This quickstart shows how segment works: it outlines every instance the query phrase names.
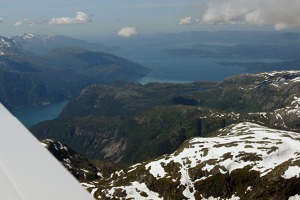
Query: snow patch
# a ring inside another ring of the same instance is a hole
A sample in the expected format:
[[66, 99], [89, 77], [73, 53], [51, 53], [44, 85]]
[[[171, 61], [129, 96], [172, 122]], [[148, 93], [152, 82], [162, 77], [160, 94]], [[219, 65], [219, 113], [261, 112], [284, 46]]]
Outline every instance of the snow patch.
[[289, 197], [289, 199], [287, 200], [300, 200], [300, 195], [297, 194], [297, 195]]
[[94, 198], [95, 192], [97, 192], [98, 188], [93, 188], [95, 189], [92, 189], [91, 194]]
[[92, 188], [90, 187], [94, 188], [96, 186], [88, 183], [81, 182], [83, 183], [80, 183], [83, 187], [88, 188]]
[[154, 177], [159, 178], [165, 177], [166, 173], [163, 167], [162, 167], [160, 162], [155, 162], [155, 161], [148, 164], [145, 166], [147, 171], [148, 169], [149, 171]]
[[282, 176], [282, 177], [286, 179], [295, 178], [293, 177], [299, 178], [300, 174], [300, 167], [298, 166], [289, 166], [289, 167]]
[[[126, 191], [126, 199], [132, 199], [130, 198], [142, 200], [144, 199], [146, 200], [153, 199], [158, 200], [163, 199], [159, 197], [159, 194], [149, 190], [145, 183], [140, 183], [136, 181], [134, 182], [132, 182], [131, 185], [127, 186], [116, 187], [109, 190], [107, 192], [106, 196], [112, 198], [114, 198], [114, 194], [117, 189], [121, 189], [125, 191]], [[98, 197], [101, 198], [101, 196]]]

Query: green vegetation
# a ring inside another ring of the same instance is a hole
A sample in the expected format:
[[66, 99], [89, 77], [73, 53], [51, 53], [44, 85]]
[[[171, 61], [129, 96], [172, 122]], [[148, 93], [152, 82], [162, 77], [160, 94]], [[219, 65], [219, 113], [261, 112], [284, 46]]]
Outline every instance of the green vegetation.
[[[235, 123], [250, 121], [276, 128], [298, 130], [300, 126], [297, 118], [286, 118], [284, 123], [274, 123], [278, 113], [272, 111], [289, 106], [295, 95], [300, 93], [298, 87], [292, 85], [297, 83], [283, 84], [277, 81], [282, 77], [286, 80], [295, 76], [289, 76], [284, 73], [278, 73], [265, 80], [267, 75], [241, 75], [229, 78], [222, 83], [198, 82], [182, 84], [160, 83], [151, 83], [144, 85], [119, 81], [104, 85], [92, 85], [84, 89], [70, 101], [57, 120], [45, 122], [31, 127], [31, 131], [40, 139], [51, 138], [61, 141], [65, 143], [90, 159], [98, 159], [111, 162], [134, 163], [153, 159], [159, 156], [173, 152], [183, 144], [185, 140], [197, 136], [214, 136], [221, 133], [215, 131]], [[227, 147], [239, 145], [237, 143], [228, 143]], [[190, 105], [191, 99], [198, 105]], [[281, 84], [276, 88], [271, 84]], [[249, 155], [246, 159], [255, 159]], [[287, 111], [281, 110], [282, 116]], [[281, 99], [284, 91], [285, 98]], [[224, 131], [223, 135], [229, 134]], [[271, 152], [276, 150], [274, 147]], [[95, 60], [94, 64], [99, 61]]]

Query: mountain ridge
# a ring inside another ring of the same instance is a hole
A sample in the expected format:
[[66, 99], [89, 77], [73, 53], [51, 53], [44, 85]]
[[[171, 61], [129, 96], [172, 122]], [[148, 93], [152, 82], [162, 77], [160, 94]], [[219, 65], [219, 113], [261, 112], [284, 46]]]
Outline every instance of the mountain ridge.
[[135, 81], [137, 79], [146, 75], [149, 71], [146, 67], [114, 55], [108, 53], [96, 52], [84, 49], [75, 48], [62, 49], [52, 50], [50, 54], [39, 56], [29, 56], [25, 54], [4, 55], [0, 57], [0, 80], [3, 84], [0, 94], [0, 99], [3, 104], [10, 108], [29, 105], [44, 104], [61, 101], [68, 99], [74, 95], [79, 91], [88, 85], [96, 83], [105, 83], [117, 80]]
[[[300, 92], [298, 88], [299, 71], [285, 71], [268, 73], [241, 75], [229, 78], [221, 83], [199, 82], [187, 84], [167, 84], [153, 83], [146, 85], [118, 82], [106, 85], [94, 85], [86, 88], [77, 96], [69, 102], [59, 119], [38, 124], [29, 129], [40, 139], [52, 138], [63, 142], [90, 159], [99, 159], [112, 162], [133, 163], [144, 161], [175, 150], [186, 140], [196, 136], [205, 137], [217, 130], [235, 123], [246, 122], [251, 122], [277, 129], [300, 132], [299, 124], [300, 110], [299, 103]], [[76, 141], [79, 137], [81, 142]]]
[[[243, 123], [234, 124], [225, 128], [217, 130], [214, 134], [215, 136], [205, 138], [197, 137], [188, 140], [183, 144], [173, 153], [164, 155], [152, 160], [132, 165], [103, 176], [93, 179], [80, 179], [83, 186], [87, 188], [96, 199], [114, 199], [118, 198], [131, 199], [242, 199], [282, 199], [297, 198], [300, 193], [300, 160], [299, 153], [300, 134], [294, 132], [272, 129], [252, 123], [247, 122]], [[60, 143], [59, 149], [65, 149]], [[99, 176], [103, 169], [99, 169]], [[66, 163], [70, 162], [66, 160], [62, 161]]]
[[[271, 129], [250, 123], [242, 123], [225, 128], [230, 134], [222, 137], [204, 138], [195, 138], [190, 140], [171, 155], [166, 155], [152, 162], [135, 165], [129, 168], [127, 172], [116, 172], [120, 175], [113, 177], [118, 179], [112, 184], [117, 187], [106, 190], [106, 196], [111, 198], [121, 194], [117, 189], [124, 191], [128, 194], [136, 188], [137, 191], [143, 191], [144, 183], [150, 191], [158, 192], [158, 197], [166, 199], [180, 199], [184, 198], [191, 199], [204, 199], [215, 198], [228, 199], [232, 198], [241, 199], [253, 199], [266, 198], [270, 195], [276, 199], [285, 199], [298, 193], [293, 191], [295, 187], [299, 186], [299, 175], [300, 173], [298, 148], [299, 144], [299, 134]], [[268, 194], [273, 188], [277, 188], [280, 181], [282, 185], [288, 185], [292, 187], [287, 189], [287, 195], [285, 190], [277, 191], [276, 195], [272, 194]], [[146, 177], [151, 176], [157, 184], [154, 185], [147, 183], [148, 178], [143, 178], [138, 175], [146, 173]], [[274, 141], [284, 146], [278, 146], [274, 149], [273, 145]], [[127, 180], [129, 185], [124, 184], [124, 179]], [[283, 178], [289, 180], [284, 184]], [[121, 187], [118, 183], [119, 181], [125, 187]], [[295, 156], [292, 160], [288, 155]], [[138, 178], [137, 182], [131, 181]], [[287, 150], [292, 152], [291, 154], [286, 152]], [[225, 129], [218, 131], [222, 133]], [[297, 176], [297, 180], [292, 178]], [[230, 174], [230, 180], [227, 179]], [[278, 159], [276, 155], [280, 155]], [[276, 135], [278, 133], [283, 135]], [[166, 187], [170, 189], [165, 190]]]
[[9, 37], [13, 39], [23, 46], [23, 48], [27, 50], [36, 54], [41, 55], [48, 53], [51, 50], [59, 48], [68, 48], [75, 47], [87, 49], [94, 51], [97, 51], [110, 52], [118, 49], [118, 47], [108, 47], [104, 45], [101, 44], [88, 42], [84, 40], [74, 38], [69, 36], [63, 35], [46, 35], [31, 33], [25, 33], [20, 35], [14, 36]]
[[20, 44], [18, 43], [13, 39], [7, 37], [1, 36], [0, 37], [0, 56], [5, 56], [22, 55], [24, 52], [24, 50]]

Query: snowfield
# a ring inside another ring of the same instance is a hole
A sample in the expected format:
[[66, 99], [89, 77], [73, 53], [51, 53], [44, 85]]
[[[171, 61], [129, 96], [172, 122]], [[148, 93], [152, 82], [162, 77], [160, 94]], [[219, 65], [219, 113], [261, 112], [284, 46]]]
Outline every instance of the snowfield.
[[[120, 172], [118, 175], [120, 179], [126, 180], [133, 173], [135, 173], [142, 168], [150, 174], [157, 180], [167, 179], [176, 182], [174, 175], [166, 167], [174, 163], [179, 167], [178, 174], [180, 175], [179, 180], [180, 186], [184, 187], [182, 194], [186, 199], [200, 199], [195, 196], [197, 191], [195, 185], [198, 181], [202, 181], [210, 177], [217, 171], [222, 174], [231, 173], [238, 169], [249, 169], [249, 171], [258, 171], [261, 177], [266, 176], [279, 166], [287, 163], [286, 169], [282, 172], [281, 177], [285, 179], [300, 178], [300, 167], [294, 163], [300, 160], [300, 133], [273, 129], [247, 122], [233, 125], [220, 130], [216, 133], [217, 137], [199, 138], [194, 138], [185, 143], [181, 148], [172, 154], [166, 155], [155, 161], [140, 164], [129, 168], [128, 173]], [[126, 186], [111, 187], [109, 190], [101, 191], [106, 193], [106, 197], [112, 198], [117, 190], [122, 189], [127, 194], [126, 198], [141, 199], [159, 199], [163, 197], [147, 187], [147, 182], [141, 182], [135, 181]], [[194, 181], [190, 174], [190, 169], [197, 167], [201, 166], [206, 175], [203, 175]], [[245, 192], [252, 192], [252, 187], [248, 186]], [[235, 195], [226, 199], [241, 199]], [[207, 198], [201, 197], [204, 199], [220, 199], [211, 197]], [[142, 196], [140, 191], [148, 195]], [[298, 197], [291, 197], [292, 200]]]

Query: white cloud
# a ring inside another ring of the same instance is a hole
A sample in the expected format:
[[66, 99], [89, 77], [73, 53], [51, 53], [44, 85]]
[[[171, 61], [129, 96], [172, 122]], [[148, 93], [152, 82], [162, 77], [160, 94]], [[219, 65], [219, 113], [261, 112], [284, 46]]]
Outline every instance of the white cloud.
[[180, 25], [187, 25], [192, 23], [192, 17], [190, 16], [188, 17], [186, 17], [182, 19], [180, 19], [179, 24]]
[[0, 25], [4, 24], [4, 19], [0, 17]]
[[283, 30], [281, 29], [300, 27], [300, 0], [291, 0], [287, 1], [279, 0], [212, 0], [208, 2], [206, 11], [204, 13], [201, 18], [200, 23], [205, 24], [245, 24], [264, 25], [268, 24], [273, 25], [276, 30]]
[[[75, 24], [82, 24], [87, 23], [91, 21], [88, 15], [83, 12], [77, 12], [75, 17], [73, 18], [64, 17], [58, 18], [53, 18], [49, 20], [39, 20], [41, 21], [35, 20], [30, 20], [26, 18], [22, 20], [16, 21], [14, 24], [14, 26], [25, 26], [23, 25], [32, 26], [42, 24], [58, 25]], [[0, 19], [0, 25], [1, 23], [1, 17]]]
[[122, 27], [118, 32], [117, 35], [121, 36], [122, 37], [130, 37], [138, 34], [138, 32], [136, 28], [135, 27], [131, 27], [125, 26], [126, 27]]
[[57, 18], [53, 18], [48, 21], [49, 24], [52, 25], [61, 25], [78, 24], [82, 24], [89, 23], [91, 21], [89, 17], [86, 13], [82, 12], [77, 12], [75, 17], [73, 18], [65, 17]]
[[14, 23], [14, 26], [20, 26], [24, 25], [33, 26], [37, 24], [41, 24], [43, 22], [41, 21], [33, 21], [26, 19], [22, 19], [24, 20], [20, 20]]
[[15, 22], [14, 26], [20, 26], [24, 24], [23, 21], [19, 21]]

